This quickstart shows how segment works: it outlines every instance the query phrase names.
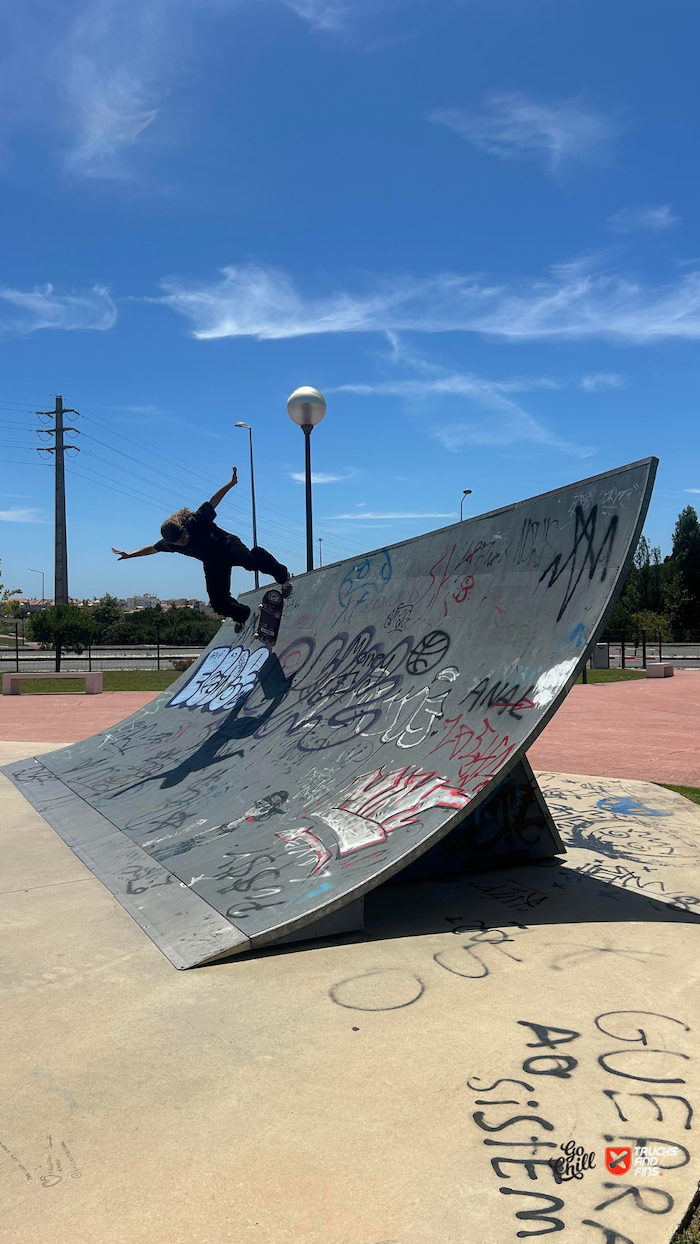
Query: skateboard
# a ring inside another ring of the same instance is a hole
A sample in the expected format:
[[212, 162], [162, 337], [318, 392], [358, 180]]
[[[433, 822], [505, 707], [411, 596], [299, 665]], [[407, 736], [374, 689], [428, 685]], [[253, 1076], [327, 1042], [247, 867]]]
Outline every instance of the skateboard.
[[260, 639], [273, 646], [277, 640], [283, 612], [284, 600], [290, 595], [292, 590], [290, 585], [286, 584], [282, 587], [276, 586], [267, 590], [264, 595], [261, 603], [258, 607], [260, 611], [254, 638]]

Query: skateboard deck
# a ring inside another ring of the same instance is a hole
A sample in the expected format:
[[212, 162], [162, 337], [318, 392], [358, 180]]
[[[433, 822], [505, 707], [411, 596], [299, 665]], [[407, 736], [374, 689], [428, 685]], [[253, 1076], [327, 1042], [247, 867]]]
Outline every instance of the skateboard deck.
[[260, 612], [255, 633], [255, 637], [274, 646], [277, 639], [282, 617], [284, 601], [284, 595], [282, 589], [278, 587], [274, 587], [267, 590], [259, 607]]

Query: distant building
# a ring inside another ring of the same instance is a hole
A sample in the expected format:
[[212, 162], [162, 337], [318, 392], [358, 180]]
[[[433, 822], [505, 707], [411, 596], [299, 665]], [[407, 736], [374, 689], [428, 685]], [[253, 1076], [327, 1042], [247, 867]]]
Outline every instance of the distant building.
[[164, 610], [175, 608], [185, 608], [197, 611], [202, 611], [206, 608], [206, 603], [195, 598], [173, 598], [160, 602]]
[[126, 599], [125, 606], [125, 612], [133, 612], [157, 607], [161, 604], [160, 599], [156, 596], [148, 593], [138, 596], [133, 596]]
[[47, 609], [53, 606], [54, 602], [53, 599], [46, 599], [17, 597], [13, 599], [19, 605], [21, 616], [26, 616], [32, 613]]

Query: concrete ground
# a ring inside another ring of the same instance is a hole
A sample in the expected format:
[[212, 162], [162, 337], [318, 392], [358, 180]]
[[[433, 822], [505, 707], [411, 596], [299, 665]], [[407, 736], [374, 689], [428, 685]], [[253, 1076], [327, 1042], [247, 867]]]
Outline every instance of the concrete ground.
[[[553, 1231], [571, 1244], [667, 1244], [697, 1186], [700, 1164], [689, 1107], [698, 1103], [697, 968], [700, 931], [700, 808], [667, 791], [637, 782], [544, 773], [541, 783], [569, 850], [566, 860], [430, 883], [386, 887], [368, 896], [365, 932], [248, 956], [184, 973], [176, 972], [117, 902], [5, 779], [1, 777], [3, 1054], [0, 1063], [0, 1234], [5, 1244], [421, 1244], [506, 1244]], [[660, 1150], [658, 1177], [607, 1172], [604, 1148], [635, 1143]], [[570, 1142], [595, 1156], [582, 1178], [556, 1182], [547, 1161]], [[48, 748], [0, 744], [0, 764]]]

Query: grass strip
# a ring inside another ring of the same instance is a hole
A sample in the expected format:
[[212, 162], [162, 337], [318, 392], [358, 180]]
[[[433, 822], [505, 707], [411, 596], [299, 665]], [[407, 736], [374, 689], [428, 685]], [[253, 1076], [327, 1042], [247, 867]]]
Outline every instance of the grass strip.
[[671, 1244], [700, 1244], [700, 1211], [697, 1210], [687, 1228], [674, 1234]]
[[672, 784], [654, 783], [655, 784], [680, 794], [689, 800], [700, 805], [700, 787], [678, 785]]
[[[646, 678], [646, 671], [638, 669], [621, 669], [598, 670], [587, 670], [587, 682], [590, 684], [604, 684], [622, 681], [631, 681], [643, 678]], [[577, 684], [582, 684], [582, 675], [578, 675]]]

